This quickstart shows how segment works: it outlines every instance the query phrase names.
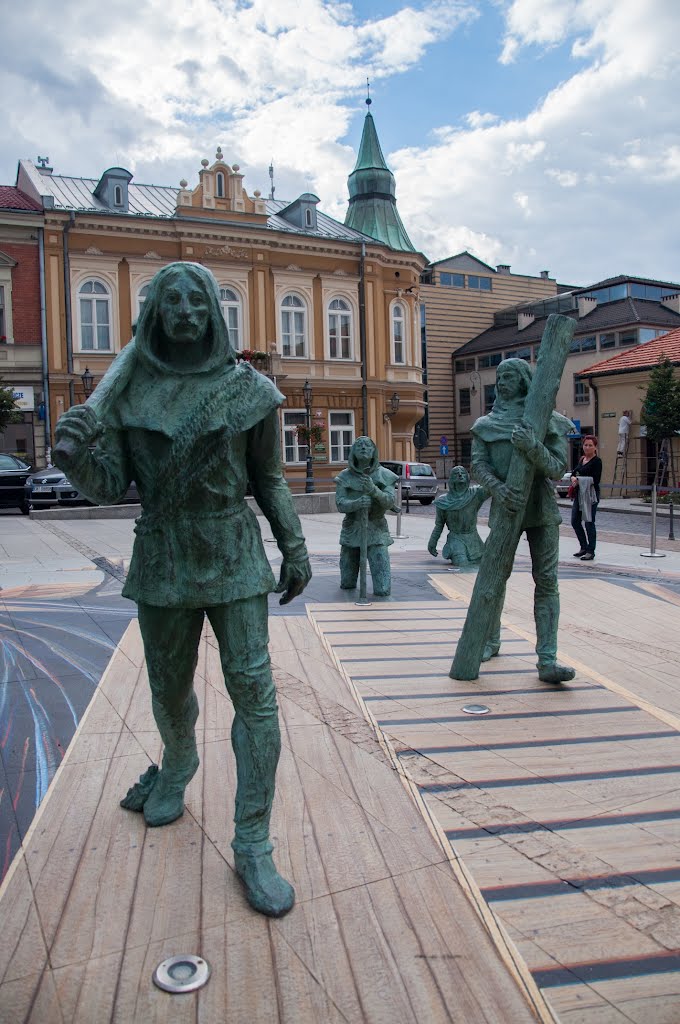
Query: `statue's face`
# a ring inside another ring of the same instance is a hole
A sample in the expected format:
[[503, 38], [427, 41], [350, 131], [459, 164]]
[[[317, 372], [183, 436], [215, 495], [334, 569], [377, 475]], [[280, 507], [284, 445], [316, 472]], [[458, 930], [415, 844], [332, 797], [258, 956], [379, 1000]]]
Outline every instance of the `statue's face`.
[[182, 344], [200, 341], [206, 333], [210, 311], [207, 297], [200, 285], [195, 282], [189, 274], [180, 272], [164, 284], [159, 303], [160, 315], [165, 334], [169, 341]]
[[367, 466], [371, 462], [373, 455], [373, 444], [371, 440], [367, 438], [359, 438], [355, 444], [354, 448], [354, 452], [357, 463], [363, 467]]
[[451, 471], [450, 478], [450, 486], [457, 490], [467, 489], [469, 481], [468, 475], [464, 467], [460, 466], [455, 468]]
[[520, 373], [514, 366], [504, 366], [501, 364], [498, 369], [496, 379], [496, 393], [504, 400], [510, 400], [520, 395], [522, 391], [522, 378]]

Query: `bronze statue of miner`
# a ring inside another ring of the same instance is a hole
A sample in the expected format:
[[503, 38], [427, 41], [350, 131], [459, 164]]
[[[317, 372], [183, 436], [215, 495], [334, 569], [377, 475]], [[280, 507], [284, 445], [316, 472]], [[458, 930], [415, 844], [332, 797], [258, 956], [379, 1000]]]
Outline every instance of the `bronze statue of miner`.
[[[193, 686], [200, 635], [206, 615], [218, 641], [226, 686], [234, 707], [232, 738], [237, 768], [234, 850], [236, 867], [252, 907], [266, 915], [282, 916], [294, 905], [294, 889], [274, 868], [269, 828], [280, 742], [277, 701], [269, 660], [267, 594], [275, 589], [284, 604], [300, 594], [312, 576], [301, 526], [282, 474], [277, 408], [284, 399], [272, 382], [244, 362], [237, 365], [220, 308], [217, 284], [210, 271], [194, 263], [174, 263], [158, 271], [140, 315], [137, 330], [100, 385], [103, 401], [71, 408], [57, 423], [57, 462], [79, 490], [98, 503], [118, 502], [133, 478], [137, 484], [142, 505], [130, 569], [122, 595], [137, 601], [155, 719], [165, 747], [160, 770], [152, 765], [121, 801], [123, 807], [142, 812], [149, 826], [164, 826], [183, 814], [185, 789], [200, 764], [194, 731], [199, 707]], [[280, 580], [276, 588], [255, 515], [244, 501], [248, 483], [270, 525], [283, 556]]]
[[[557, 573], [559, 556], [559, 529], [561, 518], [551, 481], [562, 477], [568, 462], [567, 435], [572, 425], [567, 418], [555, 412], [551, 414], [544, 442], [537, 440], [532, 429], [523, 423], [524, 405], [531, 381], [531, 369], [523, 359], [509, 358], [499, 364], [496, 375], [496, 399], [490, 414], [476, 420], [472, 428], [472, 472], [474, 477], [492, 496], [489, 524], [491, 535], [499, 518], [522, 508], [522, 496], [505, 482], [513, 450], [517, 450], [534, 466], [534, 477], [522, 524], [529, 544], [535, 589], [534, 604], [538, 677], [547, 683], [562, 683], [574, 678], [574, 670], [557, 662], [557, 636], [560, 608]], [[485, 644], [482, 660], [486, 661], [498, 654], [500, 649], [500, 617]], [[505, 593], [505, 578], [494, 582]]]

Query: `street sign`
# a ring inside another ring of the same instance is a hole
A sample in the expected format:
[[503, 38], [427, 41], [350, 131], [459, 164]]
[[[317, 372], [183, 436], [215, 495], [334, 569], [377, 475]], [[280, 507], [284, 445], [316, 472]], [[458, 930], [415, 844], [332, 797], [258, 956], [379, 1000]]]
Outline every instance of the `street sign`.
[[574, 431], [569, 433], [567, 436], [571, 439], [576, 439], [581, 437], [581, 419], [572, 419], [574, 426]]
[[440, 446], [440, 455], [443, 456], [447, 456], [448, 454], [448, 445], [442, 443]]
[[448, 444], [448, 440], [446, 435], [442, 435], [440, 438], [440, 444], [442, 445], [446, 445]]

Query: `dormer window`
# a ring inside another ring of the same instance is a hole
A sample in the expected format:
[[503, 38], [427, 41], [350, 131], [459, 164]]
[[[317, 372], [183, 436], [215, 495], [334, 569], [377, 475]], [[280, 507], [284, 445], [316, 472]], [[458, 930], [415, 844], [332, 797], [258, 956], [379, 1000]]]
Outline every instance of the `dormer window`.
[[219, 198], [224, 198], [225, 194], [225, 180], [223, 172], [217, 172], [216, 177], [216, 196]]
[[114, 206], [123, 206], [123, 188], [119, 185], [114, 186]]

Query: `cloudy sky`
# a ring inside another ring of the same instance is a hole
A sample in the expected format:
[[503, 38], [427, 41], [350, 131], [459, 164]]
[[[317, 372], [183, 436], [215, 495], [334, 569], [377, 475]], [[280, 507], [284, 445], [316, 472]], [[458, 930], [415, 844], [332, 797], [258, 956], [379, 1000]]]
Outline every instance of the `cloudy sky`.
[[399, 212], [415, 245], [433, 260], [467, 249], [491, 264], [510, 263], [515, 272], [535, 274], [546, 268], [563, 283], [587, 284], [619, 272], [680, 281], [680, 58], [680, 2], [676, 0], [355, 0], [290, 0], [61, 0], [58, 9], [46, 0], [4, 5], [0, 49], [0, 183], [14, 183], [18, 159], [48, 155], [56, 173], [96, 177], [110, 164], [128, 167], [140, 183], [176, 185], [183, 176], [195, 185], [201, 157], [213, 158], [217, 144], [245, 174], [246, 189], [269, 191], [267, 168], [273, 157], [277, 198], [292, 198], [306, 189], [318, 193], [323, 210], [343, 220], [347, 198], [346, 179], [354, 164], [363, 121], [366, 76], [371, 77], [372, 110], [388, 162], [396, 176]]

